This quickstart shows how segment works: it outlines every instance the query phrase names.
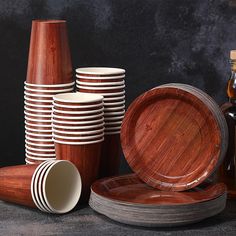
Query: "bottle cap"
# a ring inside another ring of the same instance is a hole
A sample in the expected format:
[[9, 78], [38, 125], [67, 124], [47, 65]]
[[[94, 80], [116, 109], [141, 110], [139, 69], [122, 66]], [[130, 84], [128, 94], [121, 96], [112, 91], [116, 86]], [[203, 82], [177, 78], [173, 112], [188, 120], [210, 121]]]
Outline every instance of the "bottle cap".
[[230, 53], [230, 59], [232, 60], [236, 60], [236, 50], [231, 50]]

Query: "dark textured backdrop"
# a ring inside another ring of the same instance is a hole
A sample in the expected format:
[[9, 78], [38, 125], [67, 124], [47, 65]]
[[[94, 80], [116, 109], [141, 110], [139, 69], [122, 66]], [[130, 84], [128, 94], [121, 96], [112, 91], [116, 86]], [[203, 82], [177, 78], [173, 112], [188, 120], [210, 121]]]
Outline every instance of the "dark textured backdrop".
[[[228, 60], [230, 49], [236, 48], [236, 8], [229, 6], [229, 0], [137, 0], [34, 0], [0, 0], [0, 70], [1, 74], [0, 115], [1, 133], [0, 137], [1, 151], [1, 165], [10, 165], [18, 163], [24, 163], [24, 129], [23, 106], [23, 83], [26, 77], [27, 60], [31, 25], [31, 20], [38, 18], [62, 18], [67, 20], [73, 63], [74, 68], [84, 66], [108, 66], [121, 67], [127, 69], [127, 106], [136, 97], [148, 89], [161, 84], [171, 82], [179, 82], [191, 84], [204, 90], [216, 99], [218, 103], [225, 101], [225, 84], [230, 72]], [[123, 159], [122, 169], [124, 173], [128, 168]]]

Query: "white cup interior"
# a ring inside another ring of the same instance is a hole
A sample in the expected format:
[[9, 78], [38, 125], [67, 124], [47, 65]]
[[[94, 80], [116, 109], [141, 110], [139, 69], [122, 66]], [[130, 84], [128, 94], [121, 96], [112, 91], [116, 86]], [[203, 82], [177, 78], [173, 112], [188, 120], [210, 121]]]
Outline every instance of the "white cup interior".
[[103, 67], [102, 67], [85, 67], [81, 68], [78, 68], [76, 69], [76, 73], [81, 74], [98, 75], [115, 75], [119, 74], [117, 75], [124, 74], [125, 72], [125, 70], [120, 68]]
[[64, 93], [56, 95], [52, 98], [56, 101], [68, 103], [90, 103], [97, 102], [101, 101], [102, 103], [103, 97], [101, 95], [97, 94], [85, 93], [81, 93], [77, 92], [75, 93]]
[[52, 212], [57, 213], [66, 213], [70, 211], [75, 207], [79, 200], [81, 195], [82, 183], [80, 175], [77, 169], [71, 162], [62, 160], [63, 161], [57, 161], [52, 164], [46, 172], [44, 176], [42, 187], [43, 191], [43, 196], [47, 205], [51, 210]]

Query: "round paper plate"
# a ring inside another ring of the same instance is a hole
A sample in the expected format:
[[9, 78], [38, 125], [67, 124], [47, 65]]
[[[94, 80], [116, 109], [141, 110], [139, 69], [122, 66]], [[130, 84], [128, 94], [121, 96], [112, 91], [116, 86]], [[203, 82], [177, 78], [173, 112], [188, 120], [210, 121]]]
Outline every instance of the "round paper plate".
[[[200, 94], [194, 94], [179, 87], [157, 87], [147, 92], [140, 96], [131, 104], [126, 113], [122, 124], [121, 135], [121, 141], [124, 154], [127, 161], [134, 172], [145, 182], [149, 185], [164, 190], [181, 191], [192, 188], [200, 184], [213, 172], [223, 159], [225, 153], [221, 151], [223, 146], [227, 146], [227, 139], [222, 138], [222, 130], [227, 128], [223, 115], [217, 105], [214, 108], [218, 110], [214, 113], [210, 107], [211, 104], [207, 101], [207, 97]], [[220, 120], [217, 116], [222, 116]], [[222, 123], [218, 122], [222, 119]]]

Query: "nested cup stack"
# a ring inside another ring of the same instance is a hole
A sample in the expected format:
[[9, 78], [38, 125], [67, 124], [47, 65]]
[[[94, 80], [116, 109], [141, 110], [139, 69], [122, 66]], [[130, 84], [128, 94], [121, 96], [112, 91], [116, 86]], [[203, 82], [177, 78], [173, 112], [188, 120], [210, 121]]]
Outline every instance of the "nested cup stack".
[[60, 160], [68, 160], [75, 164], [81, 174], [82, 182], [82, 186], [81, 202], [87, 202], [89, 197], [91, 184], [97, 179], [99, 170], [101, 151], [102, 143], [104, 140], [104, 116], [103, 97], [97, 94], [81, 93], [65, 93], [54, 96], [53, 109], [52, 116], [53, 120], [52, 124], [53, 128], [53, 139], [55, 144], [56, 158]]
[[80, 68], [76, 69], [76, 85], [77, 91], [84, 93], [90, 93], [102, 95], [104, 98], [104, 110], [105, 132], [104, 140], [102, 148], [102, 152], [99, 175], [101, 177], [116, 175], [119, 173], [120, 159], [121, 153], [120, 136], [120, 132], [121, 126], [125, 111], [125, 70], [119, 68], [97, 67], [88, 67], [86, 68]]
[[25, 105], [24, 109], [25, 115], [25, 130], [26, 135], [25, 140], [26, 163], [29, 164], [39, 163], [46, 160], [55, 159], [55, 150], [52, 138], [52, 126], [51, 122], [52, 114], [52, 108], [53, 96], [60, 93], [70, 92], [74, 90], [74, 84], [72, 76], [72, 67], [69, 47], [67, 34], [66, 21], [62, 20], [33, 20], [32, 25], [31, 35], [27, 73], [27, 77], [25, 82], [24, 93]]

